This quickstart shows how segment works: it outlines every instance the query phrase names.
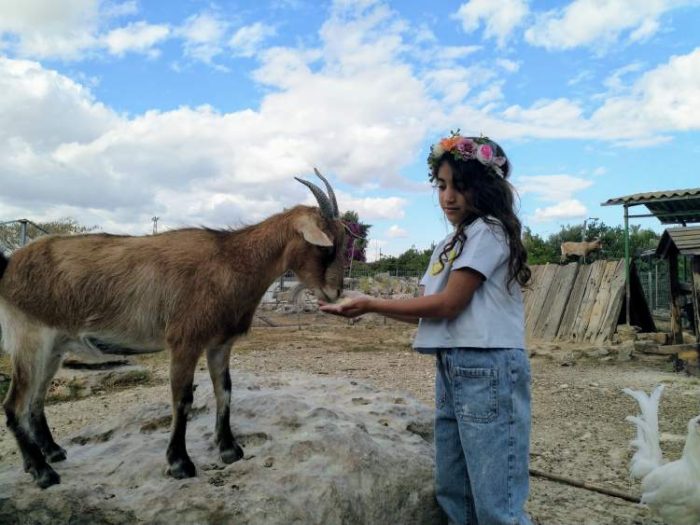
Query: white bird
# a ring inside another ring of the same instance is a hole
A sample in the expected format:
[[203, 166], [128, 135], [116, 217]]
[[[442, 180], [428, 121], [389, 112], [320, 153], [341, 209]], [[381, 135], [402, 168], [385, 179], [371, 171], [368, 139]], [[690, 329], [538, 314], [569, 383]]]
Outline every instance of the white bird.
[[690, 420], [687, 427], [688, 433], [681, 458], [665, 464], [659, 444], [658, 417], [658, 406], [664, 385], [658, 385], [649, 397], [642, 391], [635, 391], [627, 388], [622, 391], [637, 400], [641, 411], [640, 416], [629, 416], [625, 419], [637, 425], [637, 437], [631, 441], [631, 446], [636, 449], [631, 461], [630, 470], [632, 477], [641, 479], [642, 492], [641, 503], [646, 505], [655, 513], [670, 525], [700, 525], [700, 415]]

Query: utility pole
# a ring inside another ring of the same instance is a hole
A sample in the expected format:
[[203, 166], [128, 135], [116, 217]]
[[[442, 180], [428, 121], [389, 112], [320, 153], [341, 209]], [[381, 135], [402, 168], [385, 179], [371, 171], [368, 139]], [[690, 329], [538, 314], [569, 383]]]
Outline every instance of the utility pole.
[[[587, 223], [590, 219], [590, 221], [596, 221], [599, 219], [595, 217], [588, 217], [588, 218], [584, 220], [582, 230], [581, 236], [581, 240], [582, 242], [586, 242], [586, 234], [585, 236]], [[582, 257], [584, 265], [586, 263], [586, 259], [585, 254]]]
[[153, 233], [154, 235], [158, 233], [158, 229], [157, 225], [159, 218], [158, 216], [154, 216], [151, 220], [153, 221]]

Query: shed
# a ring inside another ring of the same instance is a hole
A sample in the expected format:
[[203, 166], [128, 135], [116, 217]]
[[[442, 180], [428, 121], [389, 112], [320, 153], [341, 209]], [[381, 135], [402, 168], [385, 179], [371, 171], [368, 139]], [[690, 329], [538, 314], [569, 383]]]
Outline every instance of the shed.
[[[686, 294], [692, 298], [694, 327], [697, 342], [700, 343], [700, 226], [669, 228], [665, 230], [659, 242], [656, 252], [658, 256], [669, 260], [669, 272], [671, 296], [671, 323], [674, 342], [679, 345], [683, 342], [680, 313], [682, 298]], [[683, 287], [679, 281], [678, 272], [678, 255], [690, 256], [692, 263], [692, 279], [689, 287]]]
[[[624, 209], [625, 245], [626, 317], [629, 323], [630, 315], [631, 284], [630, 271], [629, 234], [629, 218], [638, 218], [655, 217], [663, 224], [680, 224], [685, 227], [688, 223], [700, 223], [700, 187], [687, 189], [669, 190], [639, 193], [610, 199], [600, 204], [603, 206], [622, 205]], [[630, 215], [628, 208], [644, 204], [650, 213]]]

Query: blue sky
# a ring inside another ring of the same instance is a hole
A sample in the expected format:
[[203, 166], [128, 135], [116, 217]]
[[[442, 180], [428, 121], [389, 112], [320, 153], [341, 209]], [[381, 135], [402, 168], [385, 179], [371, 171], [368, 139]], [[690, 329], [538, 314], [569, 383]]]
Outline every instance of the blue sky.
[[[464, 134], [488, 135], [503, 146], [514, 166], [512, 181], [519, 193], [522, 223], [543, 236], [592, 216], [619, 225], [623, 210], [599, 205], [609, 198], [638, 192], [700, 187], [700, 0], [446, 1], [427, 2], [356, 0], [313, 2], [300, 0], [207, 2], [199, 1], [0, 0], [0, 221], [24, 217], [40, 222], [68, 216], [110, 232], [136, 234], [151, 232], [151, 217], [159, 215], [161, 228], [200, 225], [227, 227], [253, 223], [296, 203], [313, 203], [310, 193], [292, 177], [313, 178], [313, 165], [333, 181], [341, 209], [353, 209], [372, 226], [369, 256], [400, 253], [412, 245], [425, 249], [449, 231], [427, 179], [426, 157], [430, 144], [459, 126]], [[658, 222], [646, 218], [640, 224], [660, 230]]]

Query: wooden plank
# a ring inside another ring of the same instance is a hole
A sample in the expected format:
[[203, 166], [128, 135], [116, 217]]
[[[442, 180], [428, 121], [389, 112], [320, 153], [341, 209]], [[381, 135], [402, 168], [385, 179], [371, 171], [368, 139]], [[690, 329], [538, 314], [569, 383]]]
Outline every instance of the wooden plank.
[[591, 266], [591, 271], [587, 281], [576, 318], [572, 326], [571, 339], [575, 341], [583, 341], [589, 324], [593, 306], [600, 287], [606, 265], [606, 261], [596, 261]]
[[529, 316], [532, 305], [535, 292], [536, 283], [539, 282], [544, 265], [536, 265], [530, 267], [531, 271], [531, 277], [529, 282], [526, 287], [523, 288], [523, 295], [525, 318], [527, 320]]
[[557, 266], [554, 273], [551, 277], [550, 282], [543, 299], [532, 329], [532, 338], [539, 340], [543, 340], [544, 336], [544, 329], [551, 309], [551, 305], [555, 298], [555, 297], [559, 288], [564, 266]]
[[600, 314], [595, 329], [591, 329], [587, 330], [587, 339], [596, 342], [602, 342], [611, 340], [617, 326], [621, 310], [624, 304], [625, 290], [625, 277], [624, 260], [610, 262], [607, 269], [608, 273], [606, 284], [601, 286], [601, 292], [605, 286], [604, 294], [599, 294], [598, 300], [599, 302]]
[[614, 276], [615, 269], [618, 261], [606, 261], [602, 271], [602, 276], [599, 288], [592, 305], [588, 324], [582, 340], [589, 341], [596, 340], [600, 326], [604, 321], [604, 317], [608, 304], [610, 298], [611, 286]]
[[696, 363], [700, 361], [700, 355], [697, 351], [693, 350], [682, 352], [677, 353], [677, 358], [687, 362], [694, 362]]
[[590, 276], [591, 269], [591, 265], [582, 265], [578, 270], [572, 289], [565, 306], [564, 312], [557, 334], [557, 340], [569, 340], [573, 338], [573, 334], [572, 329], [577, 318], [582, 299]]
[[[668, 356], [675, 355], [679, 355], [678, 351], [671, 347], [675, 345], [669, 345], [667, 346], [650, 347], [643, 349], [645, 350], [640, 352], [645, 354], [660, 355], [664, 355]], [[693, 353], [697, 354], [694, 350]]]
[[697, 343], [686, 344], [688, 343], [684, 344], [664, 345], [663, 348], [668, 349], [670, 353], [678, 353], [678, 354], [690, 351], [695, 352], [700, 352], [700, 347]]
[[546, 264], [532, 266], [532, 274], [529, 285], [526, 289], [524, 298], [525, 304], [525, 319], [529, 317], [533, 305], [537, 296], [538, 287], [541, 286], [544, 273], [547, 266]]
[[542, 310], [547, 313], [541, 327], [541, 339], [547, 341], [551, 341], [555, 339], [557, 335], [559, 327], [577, 275], [581, 265], [577, 264], [570, 264], [560, 268], [558, 272], [558, 278], [553, 282]]
[[529, 314], [526, 318], [526, 336], [532, 338], [535, 325], [542, 311], [542, 307], [552, 280], [557, 271], [558, 265], [547, 264], [541, 271], [537, 281], [534, 285], [532, 290], [533, 294], [529, 311]]
[[611, 292], [610, 297], [604, 319], [601, 323], [595, 341], [598, 342], [610, 341], [615, 333], [620, 317], [622, 311], [625, 307], [625, 262], [622, 258], [618, 263], [614, 271], [614, 276], [610, 286]]

